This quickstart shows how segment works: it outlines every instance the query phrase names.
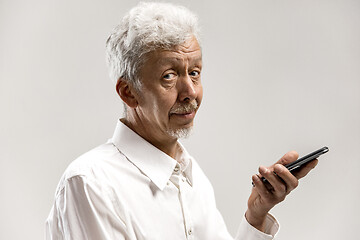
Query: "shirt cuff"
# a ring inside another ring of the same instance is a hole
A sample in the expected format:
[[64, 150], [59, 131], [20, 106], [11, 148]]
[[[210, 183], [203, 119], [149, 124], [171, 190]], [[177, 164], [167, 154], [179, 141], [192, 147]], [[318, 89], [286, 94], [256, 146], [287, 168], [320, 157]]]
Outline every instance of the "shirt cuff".
[[238, 232], [235, 239], [240, 240], [269, 240], [274, 239], [280, 228], [280, 226], [277, 220], [272, 215], [268, 214], [265, 221], [265, 230], [266, 231], [262, 232], [250, 225], [244, 215], [243, 217], [239, 227]]

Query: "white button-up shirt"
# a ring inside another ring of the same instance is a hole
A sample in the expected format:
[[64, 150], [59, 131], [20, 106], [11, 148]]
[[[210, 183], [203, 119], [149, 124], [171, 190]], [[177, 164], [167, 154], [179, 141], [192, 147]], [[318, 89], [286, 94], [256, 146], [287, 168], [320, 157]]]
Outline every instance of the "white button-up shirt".
[[[119, 121], [112, 139], [106, 143], [84, 154], [69, 165], [59, 183], [55, 195], [55, 201], [46, 223], [46, 239], [72, 239], [76, 240], [87, 239], [100, 240], [104, 239], [129, 240], [141, 239], [152, 240], [223, 240], [233, 239], [228, 232], [222, 217], [216, 206], [213, 189], [208, 179], [195, 161], [180, 144], [183, 152], [177, 161], [155, 147], [145, 140]], [[279, 227], [277, 222], [272, 216], [268, 214], [266, 235], [251, 226], [243, 216], [236, 239], [241, 240], [272, 239]]]

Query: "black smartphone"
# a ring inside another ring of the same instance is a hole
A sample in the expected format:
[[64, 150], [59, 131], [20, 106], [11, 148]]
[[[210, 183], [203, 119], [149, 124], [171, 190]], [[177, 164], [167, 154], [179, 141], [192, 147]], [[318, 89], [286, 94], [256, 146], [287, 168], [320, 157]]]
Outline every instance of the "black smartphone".
[[286, 165], [285, 166], [290, 172], [313, 160], [320, 156], [321, 155], [328, 152], [329, 151], [328, 147], [324, 147], [311, 153], [305, 156], [304, 156], [297, 160], [293, 162]]
[[[329, 148], [328, 147], [324, 147], [322, 148], [317, 150], [311, 153], [304, 156], [293, 162], [286, 165], [284, 166], [291, 172], [296, 169], [301, 167], [305, 164], [317, 158], [321, 155], [328, 152], [329, 150]], [[269, 182], [263, 177], [260, 179], [265, 183]], [[254, 184], [253, 185], [254, 187]]]

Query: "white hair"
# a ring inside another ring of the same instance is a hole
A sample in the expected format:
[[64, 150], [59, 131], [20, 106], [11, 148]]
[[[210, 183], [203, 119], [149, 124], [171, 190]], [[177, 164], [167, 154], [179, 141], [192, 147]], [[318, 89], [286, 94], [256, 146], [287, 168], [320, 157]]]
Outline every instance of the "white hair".
[[184, 7], [166, 3], [140, 2], [137, 6], [131, 9], [123, 18], [119, 25], [115, 27], [113, 31], [107, 40], [106, 45], [107, 62], [109, 69], [109, 74], [112, 81], [116, 84], [119, 78], [123, 78], [139, 90], [141, 85], [138, 75], [140, 69], [145, 60], [145, 54], [156, 49], [170, 49], [177, 45], [179, 45], [194, 37], [199, 41], [199, 32], [197, 16]]

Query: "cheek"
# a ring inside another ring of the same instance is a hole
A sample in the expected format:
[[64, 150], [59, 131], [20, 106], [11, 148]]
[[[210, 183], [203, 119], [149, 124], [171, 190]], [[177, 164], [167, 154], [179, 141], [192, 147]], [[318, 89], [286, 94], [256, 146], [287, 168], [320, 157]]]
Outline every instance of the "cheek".
[[201, 84], [198, 88], [197, 99], [198, 99], [198, 103], [200, 104], [202, 100], [203, 94], [203, 89]]
[[169, 113], [171, 108], [175, 105], [177, 97], [172, 94], [168, 92], [167, 93], [163, 93], [159, 95], [158, 96], [155, 101], [154, 101], [152, 106], [157, 113], [163, 115], [164, 117], [168, 117]]
[[176, 104], [177, 99], [178, 98], [173, 96], [169, 95], [167, 96], [163, 99], [162, 100], [162, 108], [163, 106], [162, 110], [168, 114], [169, 114], [171, 108]]

